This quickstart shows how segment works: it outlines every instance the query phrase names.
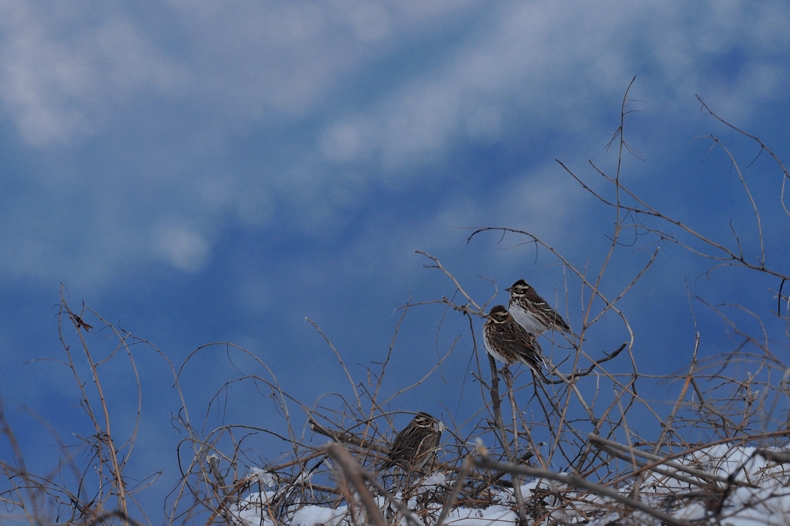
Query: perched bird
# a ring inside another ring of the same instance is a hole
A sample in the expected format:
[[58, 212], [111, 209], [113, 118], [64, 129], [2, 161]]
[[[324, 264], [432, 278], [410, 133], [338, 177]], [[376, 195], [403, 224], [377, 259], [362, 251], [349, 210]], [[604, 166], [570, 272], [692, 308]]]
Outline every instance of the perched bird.
[[409, 471], [413, 470], [420, 471], [435, 457], [444, 428], [443, 424], [426, 412], [419, 412], [406, 427], [398, 433], [391, 447], [383, 467], [387, 468], [397, 466]]
[[552, 308], [525, 280], [519, 279], [511, 287], [504, 289], [510, 293], [508, 308], [515, 321], [528, 332], [536, 337], [548, 330], [555, 330], [573, 335], [569, 326], [557, 311]]
[[543, 359], [541, 348], [535, 337], [522, 327], [507, 310], [503, 305], [496, 305], [489, 310], [488, 318], [483, 328], [485, 346], [489, 354], [498, 360], [508, 365], [519, 362], [526, 365], [545, 383], [549, 381], [542, 372]]

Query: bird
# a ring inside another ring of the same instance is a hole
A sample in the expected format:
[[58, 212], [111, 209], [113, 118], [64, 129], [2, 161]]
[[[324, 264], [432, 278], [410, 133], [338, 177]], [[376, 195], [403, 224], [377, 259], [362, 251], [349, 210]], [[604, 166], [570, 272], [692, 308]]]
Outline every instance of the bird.
[[397, 466], [409, 471], [413, 470], [420, 471], [435, 457], [444, 427], [444, 425], [431, 415], [424, 412], [419, 412], [406, 427], [397, 434], [392, 444], [383, 467], [388, 468]]
[[505, 290], [511, 294], [508, 303], [508, 310], [519, 325], [536, 337], [548, 330], [555, 330], [575, 336], [569, 326], [558, 312], [554, 309], [523, 279], [519, 279], [510, 287]]
[[483, 327], [484, 343], [488, 353], [496, 359], [508, 365], [516, 363], [522, 363], [528, 366], [545, 383], [549, 383], [542, 371], [543, 360], [541, 348], [535, 336], [518, 324], [514, 318], [503, 305], [497, 305], [491, 308]]

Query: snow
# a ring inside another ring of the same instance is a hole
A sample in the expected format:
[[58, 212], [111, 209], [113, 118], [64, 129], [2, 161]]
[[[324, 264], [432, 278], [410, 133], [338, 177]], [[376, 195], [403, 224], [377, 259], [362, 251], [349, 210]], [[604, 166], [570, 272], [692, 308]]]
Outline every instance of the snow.
[[348, 511], [346, 505], [335, 509], [311, 505], [298, 510], [294, 515], [292, 524], [295, 526], [311, 526], [321, 524], [328, 526], [335, 526], [343, 523]]
[[457, 508], [449, 514], [446, 523], [458, 526], [481, 526], [493, 524], [514, 524], [516, 519], [516, 514], [508, 507], [500, 505], [495, 505], [480, 509]]
[[[653, 508], [682, 521], [693, 521], [697, 524], [718, 524], [735, 526], [790, 525], [790, 471], [781, 464], [764, 458], [755, 447], [716, 445], [696, 451], [674, 461], [679, 466], [665, 468], [665, 473], [654, 472], [644, 475], [638, 497]], [[602, 526], [613, 524], [661, 524], [660, 520], [644, 512], [634, 512], [608, 498], [542, 479], [528, 480], [521, 488], [525, 501], [530, 502], [538, 489], [562, 490], [563, 498], [544, 497], [540, 520], [544, 523], [555, 521]], [[459, 526], [511, 525], [516, 523], [512, 490], [492, 488], [493, 498], [489, 506], [474, 508], [459, 506], [449, 512], [443, 523]], [[346, 504], [333, 506], [292, 502], [280, 521], [293, 526], [349, 526], [353, 524]], [[250, 493], [236, 505], [234, 516], [246, 525], [275, 526], [272, 518], [261, 512], [276, 494], [276, 482], [263, 471], [255, 471], [250, 474], [257, 477], [265, 491]], [[434, 524], [442, 507], [434, 502], [429, 512], [419, 502], [423, 496], [449, 491], [454, 483], [453, 473], [435, 472], [424, 479], [408, 501], [408, 508], [428, 524]], [[383, 496], [375, 496], [387, 524], [394, 524], [393, 512]], [[692, 468], [721, 478], [713, 481], [681, 471], [680, 466]], [[629, 498], [633, 492], [628, 485], [618, 489]], [[400, 499], [403, 495], [394, 489], [395, 498]], [[351, 509], [362, 510], [361, 505], [355, 504]], [[404, 518], [399, 525], [408, 525]]]

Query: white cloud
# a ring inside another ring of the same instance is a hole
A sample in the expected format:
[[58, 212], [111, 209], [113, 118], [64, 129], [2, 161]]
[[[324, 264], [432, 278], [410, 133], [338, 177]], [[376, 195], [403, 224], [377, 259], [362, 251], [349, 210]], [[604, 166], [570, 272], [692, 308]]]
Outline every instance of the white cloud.
[[[470, 133], [481, 138], [496, 136], [499, 116], [508, 111], [536, 112], [547, 120], [557, 110], [592, 116], [585, 108], [590, 100], [621, 90], [625, 79], [654, 62], [686, 93], [705, 84], [704, 72], [699, 70], [700, 54], [715, 55], [737, 46], [754, 53], [760, 70], [782, 67], [760, 59], [765, 52], [781, 56], [789, 41], [782, 22], [788, 19], [788, 8], [778, 1], [755, 8], [747, 2], [701, 4], [695, 11], [654, 2], [615, 8], [576, 2], [574, 8], [514, 2], [485, 7], [473, 3], [433, 2], [430, 8], [411, 1], [396, 4], [350, 1], [327, 4], [240, 4], [233, 9], [210, 2], [171, 2], [172, 35], [163, 35], [128, 13], [97, 13], [92, 18], [77, 9], [67, 15], [46, 13], [21, 2], [5, 4], [0, 19], [5, 34], [0, 61], [4, 82], [0, 100], [26, 140], [34, 144], [68, 140], [70, 132], [95, 133], [100, 125], [96, 113], [138, 93], [201, 101], [226, 119], [306, 115], [360, 69], [408, 44], [409, 38], [438, 38], [434, 21], [463, 16], [471, 9], [479, 13], [458, 45], [430, 41], [424, 52], [441, 59], [438, 66], [397, 79], [366, 117], [381, 137], [369, 137], [366, 146], [381, 151], [386, 166], [397, 166], [413, 156], [440, 150], [460, 134], [461, 116], [475, 115], [475, 108], [486, 108], [490, 121], [471, 124]], [[386, 49], [373, 43], [388, 40]]]
[[582, 207], [580, 201], [582, 196], [577, 183], [564, 173], [560, 167], [555, 164], [539, 167], [524, 174], [509, 178], [508, 186], [502, 187], [492, 201], [497, 204], [491, 208], [489, 216], [493, 226], [507, 226], [527, 231], [547, 240], [561, 238], [568, 229], [570, 221]]
[[84, 116], [71, 102], [72, 98], [84, 92], [90, 84], [90, 69], [81, 57], [74, 56], [61, 46], [48, 38], [49, 29], [32, 15], [24, 4], [11, 4], [0, 7], [0, 27], [4, 34], [0, 54], [0, 101], [14, 120], [23, 138], [31, 144], [46, 144], [53, 141], [63, 141], [72, 130], [86, 127]]
[[161, 258], [178, 269], [189, 272], [196, 272], [202, 269], [209, 255], [210, 245], [203, 235], [189, 226], [173, 224], [162, 224], [155, 227], [151, 237], [156, 251]]
[[[318, 235], [343, 223], [378, 183], [399, 190], [434, 176], [453, 154], [471, 142], [489, 146], [518, 130], [530, 148], [529, 135], [558, 134], [572, 142], [587, 140], [613, 112], [631, 75], [641, 73], [661, 100], [650, 100], [652, 106], [672, 109], [701, 92], [710, 103], [727, 105], [731, 119], [749, 115], [754, 101], [779, 96], [787, 78], [788, 9], [781, 1], [754, 7], [748, 2], [705, 3], [690, 11], [684, 6], [649, 1], [632, 5], [575, 3], [563, 6], [517, 2], [368, 2], [341, 0], [331, 3], [241, 3], [231, 7], [213, 2], [172, 2], [161, 10], [162, 25], [148, 24], [150, 13], [77, 7], [43, 10], [21, 1], [0, 6], [0, 111], [34, 152], [55, 144], [71, 153], [63, 159], [81, 158], [83, 145], [114, 133], [116, 142], [98, 157], [104, 162], [134, 165], [134, 169], [116, 170], [114, 166], [60, 167], [39, 170], [31, 189], [45, 188], [54, 178], [66, 178], [61, 187], [76, 186], [96, 201], [84, 208], [94, 211], [110, 200], [116, 207], [110, 217], [59, 221], [70, 214], [51, 212], [47, 236], [28, 227], [21, 260], [37, 259], [44, 252], [66, 250], [50, 242], [89, 229], [88, 238], [107, 244], [112, 237], [102, 232], [125, 231], [131, 239], [152, 241], [157, 250], [144, 250], [145, 241], [138, 241], [128, 257], [163, 260], [189, 272], [203, 267], [211, 253], [211, 237], [196, 227], [158, 225], [156, 215], [135, 210], [173, 209], [175, 225], [213, 225], [220, 231], [230, 220], [262, 228], [281, 218], [277, 206], [289, 210], [298, 228]], [[235, 159], [222, 158], [237, 141], [267, 153], [261, 166], [235, 165]], [[564, 196], [549, 178], [523, 191], [538, 198], [532, 209]], [[140, 178], [154, 204], [140, 191], [129, 198], [107, 197], [106, 188], [134, 188], [133, 179]], [[62, 195], [36, 196], [44, 213], [72, 205]], [[737, 48], [742, 66], [737, 77], [721, 83], [730, 52]], [[95, 265], [112, 267], [116, 262], [98, 246]], [[267, 133], [278, 137], [281, 131], [294, 140], [271, 147]], [[715, 75], [705, 68], [722, 60]], [[534, 221], [520, 216], [502, 220]]]
[[97, 131], [108, 104], [118, 104], [129, 91], [139, 92], [153, 89], [159, 92], [171, 92], [189, 80], [184, 69], [170, 62], [153, 46], [142, 39], [131, 22], [113, 18], [104, 21], [94, 27], [87, 23], [78, 15], [65, 16], [56, 9], [53, 13], [43, 12], [27, 2], [9, 2], [0, 7], [0, 28], [3, 34], [0, 51], [0, 103], [4, 112], [14, 123], [25, 141], [35, 147], [55, 143], [71, 143]]
[[364, 127], [352, 122], [339, 122], [328, 129], [323, 135], [320, 141], [320, 151], [328, 160], [335, 161], [355, 161], [358, 157], [363, 144]]
[[[645, 74], [654, 82], [667, 81], [669, 99], [658, 102], [672, 106], [677, 98], [691, 98], [695, 92], [711, 92], [717, 97], [736, 99], [745, 110], [757, 99], [780, 93], [777, 78], [785, 78], [786, 64], [762, 59], [764, 52], [777, 53], [754, 28], [775, 32], [777, 16], [788, 21], [789, 13], [778, 5], [755, 12], [748, 3], [738, 2], [723, 11], [719, 2], [699, 7], [690, 17], [686, 8], [669, 9], [662, 3], [650, 3], [607, 9], [598, 4], [575, 3], [574, 8], [522, 3], [500, 3], [487, 12], [462, 45], [435, 51], [445, 55], [441, 65], [393, 89], [364, 116], [356, 115], [356, 128], [368, 130], [361, 143], [357, 135], [351, 160], [363, 155], [379, 157], [382, 169], [389, 172], [441, 159], [463, 136], [486, 143], [507, 132], [508, 121], [503, 115], [534, 120], [534, 128], [584, 134], [596, 126], [602, 114], [598, 101], [618, 99], [633, 74]], [[753, 65], [745, 75], [750, 81], [722, 88], [719, 79], [706, 77], [703, 61], [726, 53], [738, 45]], [[734, 22], [732, 12], [752, 20], [749, 27]], [[786, 48], [790, 40], [783, 35], [773, 42]], [[657, 66], [663, 69], [663, 78], [649, 72]], [[338, 123], [329, 123], [328, 130], [338, 130]]]

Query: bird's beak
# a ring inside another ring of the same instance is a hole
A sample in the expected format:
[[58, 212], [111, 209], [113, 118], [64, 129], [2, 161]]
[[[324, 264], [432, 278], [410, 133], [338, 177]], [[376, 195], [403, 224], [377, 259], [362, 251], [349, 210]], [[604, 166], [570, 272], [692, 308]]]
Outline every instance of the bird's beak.
[[512, 292], [512, 287], [509, 287], [505, 289], [505, 291], [510, 292]]

